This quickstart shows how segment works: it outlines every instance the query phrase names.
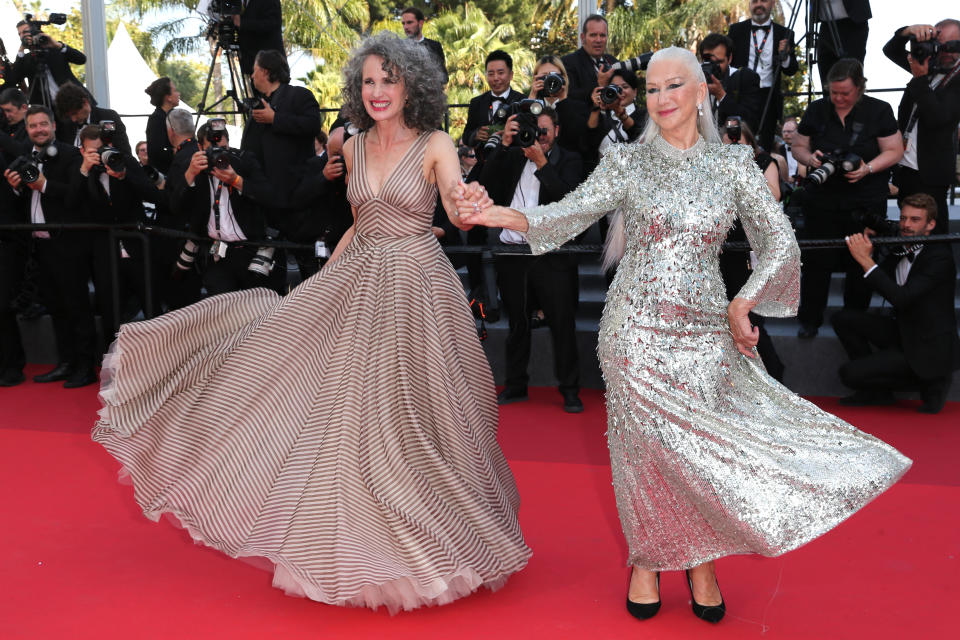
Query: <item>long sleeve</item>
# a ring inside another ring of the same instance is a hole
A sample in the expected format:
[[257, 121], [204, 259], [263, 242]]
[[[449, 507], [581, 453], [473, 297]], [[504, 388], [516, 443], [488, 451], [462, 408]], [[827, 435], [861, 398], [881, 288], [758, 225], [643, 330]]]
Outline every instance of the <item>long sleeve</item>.
[[628, 165], [632, 155], [632, 145], [614, 145], [585, 182], [558, 202], [522, 210], [530, 225], [526, 237], [534, 254], [545, 253], [569, 241], [608, 212], [622, 206], [629, 190], [624, 186], [631, 179], [632, 171]]
[[760, 315], [776, 317], [788, 317], [796, 314], [799, 301], [800, 281], [800, 254], [794, 233], [787, 218], [772, 195], [765, 179], [753, 160], [751, 148], [745, 145], [735, 147], [739, 157], [735, 159], [734, 174], [736, 182], [736, 199], [738, 203], [738, 216], [751, 246], [757, 255], [758, 261], [757, 266], [737, 296], [757, 303], [753, 311]]

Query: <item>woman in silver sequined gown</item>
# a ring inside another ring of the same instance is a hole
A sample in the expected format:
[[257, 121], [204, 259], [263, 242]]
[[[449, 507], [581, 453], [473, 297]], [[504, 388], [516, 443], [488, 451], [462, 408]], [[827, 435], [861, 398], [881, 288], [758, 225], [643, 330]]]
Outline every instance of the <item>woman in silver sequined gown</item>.
[[[620, 209], [626, 248], [609, 292], [599, 332], [598, 351], [606, 387], [608, 438], [617, 504], [634, 571], [628, 603], [644, 605], [649, 618], [659, 605], [656, 571], [690, 569], [695, 614], [714, 623], [723, 616], [722, 598], [714, 578], [712, 560], [729, 554], [757, 553], [773, 557], [793, 549], [828, 531], [897, 481], [911, 462], [891, 447], [793, 394], [766, 373], [754, 350], [757, 335], [747, 319], [747, 311], [778, 317], [795, 315], [799, 292], [799, 252], [790, 224], [772, 196], [747, 147], [721, 145], [711, 118], [696, 111], [705, 96], [704, 78], [693, 55], [677, 48], [656, 53], [647, 71], [647, 106], [653, 121], [642, 144], [613, 146], [586, 182], [560, 202], [519, 212], [472, 203], [484, 194], [471, 184], [458, 207], [466, 222], [508, 227], [525, 232], [534, 254], [546, 252], [564, 243], [609, 211]], [[718, 252], [735, 218], [739, 219], [760, 261], [735, 301], [728, 306], [718, 265]]]

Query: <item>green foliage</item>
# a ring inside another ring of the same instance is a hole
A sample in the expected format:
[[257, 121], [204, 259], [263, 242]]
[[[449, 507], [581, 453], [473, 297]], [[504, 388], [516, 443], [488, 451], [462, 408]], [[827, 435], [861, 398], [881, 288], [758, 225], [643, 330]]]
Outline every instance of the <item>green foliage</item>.
[[609, 48], [611, 53], [618, 57], [632, 57], [644, 52], [671, 46], [678, 46], [694, 50], [699, 41], [710, 32], [726, 33], [728, 24], [739, 20], [745, 16], [747, 4], [744, 0], [634, 0], [633, 7], [619, 6], [608, 15], [610, 37]]

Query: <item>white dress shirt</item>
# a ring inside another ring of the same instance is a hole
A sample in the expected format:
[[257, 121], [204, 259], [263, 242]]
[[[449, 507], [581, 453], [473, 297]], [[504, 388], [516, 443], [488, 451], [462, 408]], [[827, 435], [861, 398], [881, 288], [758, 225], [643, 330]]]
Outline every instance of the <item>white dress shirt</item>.
[[[45, 181], [42, 190], [31, 190], [31, 202], [30, 207], [31, 223], [36, 224], [44, 224], [46, 222], [42, 206], [42, 194], [46, 192], [47, 182]], [[51, 237], [49, 232], [40, 230], [32, 232], [32, 237], [37, 238], [48, 239]], [[42, 174], [43, 168], [43, 163], [41, 162], [37, 166]], [[24, 184], [22, 188], [30, 188]], [[35, 146], [33, 151], [39, 151]]]
[[[912, 250], [913, 256], [913, 260], [909, 259], [905, 256], [898, 261], [895, 271], [895, 278], [897, 286], [904, 286], [909, 276], [913, 263], [923, 248], [923, 244]], [[876, 263], [864, 275], [864, 279], [879, 267]]]
[[[773, 77], [773, 58], [775, 46], [772, 19], [766, 22], [762, 24], [751, 21], [751, 30], [748, 43], [748, 67], [760, 75], [760, 88], [772, 87]], [[764, 42], [765, 35], [763, 31], [752, 31], [752, 25], [761, 26], [769, 26], [769, 31]], [[780, 65], [785, 68], [789, 63], [789, 55], [785, 55]], [[760, 47], [760, 58], [757, 62], [757, 51]]]
[[[623, 143], [628, 141], [628, 137], [622, 123], [615, 114], [610, 113], [613, 125], [601, 142], [598, 148], [598, 152], [602, 156], [607, 152], [612, 145], [619, 143]], [[632, 117], [636, 110], [636, 106], [632, 103], [627, 105], [624, 110], [627, 115]]]
[[[230, 200], [230, 189], [220, 183], [216, 177], [209, 176], [211, 206], [207, 229], [209, 238], [230, 242], [242, 240], [247, 240], [235, 219]], [[213, 206], [216, 200], [218, 190], [222, 191], [219, 206], [219, 232], [217, 228], [215, 214]]]
[[[528, 160], [525, 164], [510, 204], [511, 209], [520, 210], [539, 205], [539, 195], [540, 183], [535, 174], [537, 167], [533, 161]], [[527, 242], [523, 234], [509, 229], [502, 229], [499, 237], [500, 241], [506, 244], [522, 244]]]

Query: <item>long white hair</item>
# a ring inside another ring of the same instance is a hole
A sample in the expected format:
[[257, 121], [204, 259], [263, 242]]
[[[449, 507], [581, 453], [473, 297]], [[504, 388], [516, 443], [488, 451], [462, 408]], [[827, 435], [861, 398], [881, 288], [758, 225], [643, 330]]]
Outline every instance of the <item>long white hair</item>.
[[[624, 253], [626, 240], [622, 210], [618, 209], [611, 215], [609, 228], [602, 256], [602, 264], [604, 271], [618, 265]], [[705, 83], [706, 79], [699, 62], [694, 54], [688, 50], [677, 47], [669, 47], [658, 51], [651, 57], [648, 67], [648, 72], [656, 63], [664, 61], [673, 61], [682, 63], [689, 75], [698, 83]], [[708, 103], [703, 105], [702, 114], [697, 117], [697, 129], [706, 142], [719, 143], [721, 139], [711, 110]], [[660, 128], [648, 114], [647, 121], [638, 143], [648, 143], [660, 135]]]

